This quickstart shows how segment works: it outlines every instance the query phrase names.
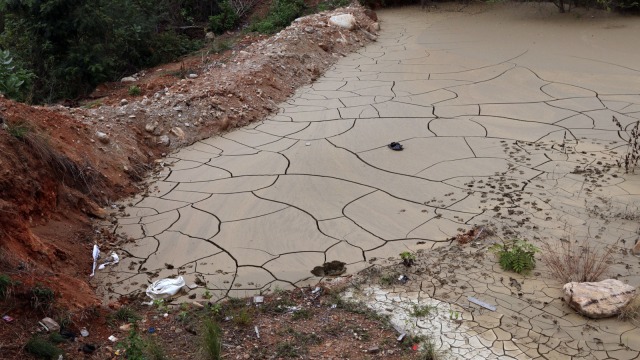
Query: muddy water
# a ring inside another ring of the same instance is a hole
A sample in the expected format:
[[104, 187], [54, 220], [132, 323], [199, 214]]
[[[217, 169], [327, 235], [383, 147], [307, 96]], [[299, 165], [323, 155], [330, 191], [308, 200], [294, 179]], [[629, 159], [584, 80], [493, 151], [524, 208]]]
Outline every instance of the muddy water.
[[[201, 279], [215, 299], [305, 283], [317, 279], [309, 272], [316, 266], [335, 260], [345, 262], [349, 274], [406, 250], [427, 250], [444, 245], [458, 229], [492, 222], [501, 234], [517, 233], [530, 239], [587, 238], [598, 244], [632, 244], [637, 237], [640, 178], [606, 166], [625, 151], [622, 135], [612, 121], [614, 115], [624, 127], [640, 119], [640, 49], [634, 45], [640, 32], [640, 20], [598, 13], [556, 15], [553, 8], [528, 4], [468, 7], [456, 12], [457, 4], [426, 12], [411, 8], [380, 11], [382, 31], [378, 41], [344, 58], [314, 84], [300, 89], [275, 115], [244, 128], [197, 143], [169, 156], [168, 165], [151, 186], [150, 196], [133, 199], [114, 231], [137, 240], [122, 249], [123, 259], [119, 265], [99, 274], [106, 295], [115, 296], [143, 290], [151, 280], [182, 274], [189, 284]], [[619, 278], [637, 282], [636, 272], [622, 269]], [[404, 151], [391, 151], [386, 145], [395, 140], [402, 143]], [[204, 294], [202, 286], [190, 293]]]

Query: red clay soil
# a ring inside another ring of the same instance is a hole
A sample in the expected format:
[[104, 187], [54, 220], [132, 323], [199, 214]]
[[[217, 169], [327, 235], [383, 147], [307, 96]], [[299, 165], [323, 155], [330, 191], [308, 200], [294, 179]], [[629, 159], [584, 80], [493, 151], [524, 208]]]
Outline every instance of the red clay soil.
[[[24, 335], [17, 329], [29, 329], [42, 314], [28, 311], [31, 287], [39, 282], [55, 291], [57, 307], [78, 316], [100, 304], [90, 283], [91, 249], [96, 241], [104, 254], [115, 244], [110, 235], [97, 228], [92, 219], [111, 220], [111, 206], [115, 201], [143, 190], [140, 182], [159, 158], [180, 147], [265, 117], [300, 86], [312, 82], [339, 58], [372, 40], [373, 22], [360, 7], [349, 7], [302, 18], [273, 37], [243, 36], [232, 50], [219, 55], [200, 54], [150, 70], [134, 84], [143, 91], [138, 97], [126, 94], [131, 83], [106, 84], [97, 89], [92, 100], [82, 108], [26, 106], [0, 97], [0, 207], [0, 275], [5, 274], [22, 283], [15, 287], [13, 301], [0, 301], [0, 315], [9, 314], [17, 319], [11, 324], [0, 322], [0, 358], [11, 358], [9, 354], [19, 355]], [[351, 31], [327, 25], [329, 16], [336, 13], [353, 13], [357, 20], [358, 29]]]

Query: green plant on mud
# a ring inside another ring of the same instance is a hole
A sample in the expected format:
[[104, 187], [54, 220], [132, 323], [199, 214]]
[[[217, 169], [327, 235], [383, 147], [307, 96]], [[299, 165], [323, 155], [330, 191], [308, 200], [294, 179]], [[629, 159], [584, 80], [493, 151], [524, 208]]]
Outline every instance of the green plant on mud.
[[411, 313], [411, 315], [417, 318], [427, 317], [428, 316], [435, 311], [436, 311], [436, 307], [432, 305], [425, 305], [421, 306], [421, 305], [414, 304]]
[[409, 267], [415, 263], [416, 258], [415, 254], [412, 253], [408, 251], [406, 251], [399, 254], [401, 259], [403, 260], [403, 264], [408, 267]]
[[202, 342], [201, 347], [205, 358], [211, 360], [217, 360], [221, 359], [222, 349], [222, 331], [217, 323], [210, 319], [206, 319], [203, 325]]
[[502, 269], [519, 273], [527, 273], [535, 267], [535, 253], [541, 251], [537, 247], [525, 240], [521, 239], [512, 239], [503, 242], [502, 244], [497, 243], [490, 247], [489, 250], [497, 255]]
[[25, 350], [29, 353], [40, 359], [57, 359], [60, 354], [62, 354], [62, 351], [53, 345], [51, 342], [44, 338], [35, 336], [29, 340], [25, 346]]

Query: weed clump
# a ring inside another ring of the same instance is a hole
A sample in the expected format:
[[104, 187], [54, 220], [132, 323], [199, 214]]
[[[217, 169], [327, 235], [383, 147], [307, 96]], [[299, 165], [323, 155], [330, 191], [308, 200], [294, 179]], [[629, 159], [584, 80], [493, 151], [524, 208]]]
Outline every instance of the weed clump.
[[564, 283], [573, 282], [592, 282], [600, 280], [603, 274], [609, 269], [613, 254], [613, 248], [609, 247], [601, 251], [596, 249], [593, 245], [585, 241], [579, 244], [571, 241], [560, 241], [560, 245], [552, 245], [546, 242], [542, 246], [542, 251], [541, 259], [549, 269], [553, 277]]
[[34, 337], [29, 340], [25, 346], [25, 350], [29, 353], [40, 359], [51, 359], [55, 360], [63, 352], [56, 347], [49, 341], [43, 338], [39, 337]]
[[502, 269], [519, 273], [526, 273], [535, 268], [535, 259], [534, 254], [540, 251], [537, 247], [525, 240], [519, 239], [514, 239], [505, 241], [501, 244], [497, 243], [488, 249], [499, 257], [499, 263]]
[[204, 322], [202, 337], [202, 351], [206, 359], [213, 360], [217, 360], [221, 359], [222, 349], [222, 333], [219, 325], [210, 319], [206, 319]]
[[44, 312], [48, 312], [51, 308], [55, 300], [55, 294], [53, 290], [41, 284], [37, 284], [37, 285], [30, 289], [31, 300], [31, 304], [32, 308], [36, 310], [40, 310]]

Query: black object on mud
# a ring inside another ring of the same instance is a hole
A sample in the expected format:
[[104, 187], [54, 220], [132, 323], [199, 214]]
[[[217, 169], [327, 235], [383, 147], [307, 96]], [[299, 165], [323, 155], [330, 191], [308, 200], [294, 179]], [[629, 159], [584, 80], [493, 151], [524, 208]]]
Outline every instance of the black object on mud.
[[340, 261], [335, 260], [330, 262], [325, 263], [321, 266], [317, 266], [311, 271], [313, 275], [318, 276], [337, 276], [343, 274], [346, 270], [345, 263]]
[[404, 146], [397, 142], [392, 142], [387, 146], [391, 149], [395, 151], [402, 151]]

